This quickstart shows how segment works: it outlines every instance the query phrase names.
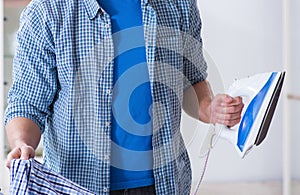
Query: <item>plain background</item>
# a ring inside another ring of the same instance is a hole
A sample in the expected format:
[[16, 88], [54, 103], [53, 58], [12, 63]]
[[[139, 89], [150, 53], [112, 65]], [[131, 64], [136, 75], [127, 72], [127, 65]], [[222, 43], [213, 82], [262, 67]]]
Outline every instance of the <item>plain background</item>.
[[[225, 1], [221, 0], [199, 0], [198, 4], [201, 13], [203, 24], [203, 29], [202, 33], [204, 46], [208, 53], [215, 63], [224, 83], [225, 89], [236, 79], [245, 77], [260, 73], [274, 71], [279, 71], [283, 70], [283, 59], [282, 54], [283, 42], [282, 1], [278, 0], [254, 0], [250, 1], [230, 0]], [[235, 150], [227, 141], [219, 140], [214, 149], [212, 150], [205, 178], [206, 181], [249, 181], [280, 180], [282, 177], [282, 152], [283, 111], [282, 102], [280, 101], [273, 119], [267, 138], [259, 147], [254, 149], [244, 160], [240, 159]], [[213, 82], [215, 78], [208, 78]]]

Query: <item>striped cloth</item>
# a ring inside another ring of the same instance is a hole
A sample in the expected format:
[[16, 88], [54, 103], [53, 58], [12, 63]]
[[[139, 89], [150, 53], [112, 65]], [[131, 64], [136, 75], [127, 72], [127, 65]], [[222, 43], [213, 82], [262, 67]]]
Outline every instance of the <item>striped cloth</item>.
[[56, 194], [65, 195], [93, 195], [93, 193], [69, 180], [46, 168], [39, 162], [33, 159], [27, 160], [22, 160], [18, 159], [12, 161], [11, 172], [11, 183], [10, 194], [13, 195], [19, 194], [26, 195], [36, 195], [34, 194], [43, 195], [58, 195]]

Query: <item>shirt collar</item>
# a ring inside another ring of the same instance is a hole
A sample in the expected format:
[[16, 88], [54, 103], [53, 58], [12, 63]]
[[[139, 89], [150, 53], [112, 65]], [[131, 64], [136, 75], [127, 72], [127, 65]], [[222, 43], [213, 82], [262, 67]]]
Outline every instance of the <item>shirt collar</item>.
[[[104, 12], [100, 5], [99, 4], [97, 0], [81, 0], [85, 6], [87, 12], [89, 17], [91, 20], [95, 18], [99, 12], [102, 14]], [[141, 0], [142, 4], [142, 5], [146, 5], [148, 4], [148, 0]]]
[[89, 17], [91, 20], [95, 18], [99, 12], [102, 13], [103, 13], [103, 9], [102, 9], [97, 1], [98, 0], [81, 0], [84, 5], [85, 5], [86, 11], [87, 12]]

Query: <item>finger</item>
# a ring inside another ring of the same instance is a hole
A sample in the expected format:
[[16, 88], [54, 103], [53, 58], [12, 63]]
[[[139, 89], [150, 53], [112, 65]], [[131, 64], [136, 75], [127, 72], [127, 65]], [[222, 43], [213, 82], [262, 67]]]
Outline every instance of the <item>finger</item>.
[[217, 119], [217, 123], [220, 124], [230, 127], [231, 127], [239, 123], [240, 122], [240, 118], [232, 119], [233, 120], [219, 119], [221, 118]]
[[240, 96], [233, 98], [229, 96], [227, 96], [223, 101], [221, 104], [223, 106], [236, 106], [243, 105], [243, 102], [241, 97]]
[[35, 152], [33, 148], [30, 146], [23, 146], [19, 149], [21, 149], [21, 155], [20, 159], [24, 160], [28, 160], [29, 158], [33, 158], [35, 156]]
[[243, 102], [241, 97], [239, 96], [234, 98], [233, 98], [231, 103], [229, 104], [232, 106], [243, 105]]
[[226, 114], [241, 114], [242, 110], [244, 106], [243, 104], [235, 106], [224, 107], [223, 109], [223, 113]]
[[225, 103], [229, 104], [233, 103], [234, 99], [234, 98], [228, 95], [225, 95], [225, 100], [224, 98]]
[[19, 159], [21, 155], [21, 151], [20, 148], [15, 148], [8, 154], [7, 158], [6, 167], [10, 168], [11, 161], [14, 159]]
[[227, 104], [231, 102], [233, 98], [226, 94], [218, 94], [214, 97], [214, 101], [218, 104], [222, 104], [223, 103]]
[[243, 105], [239, 105], [237, 106], [228, 106], [220, 107], [222, 106], [216, 107], [215, 107], [213, 111], [215, 114], [228, 115], [240, 115], [242, 111], [243, 107]]
[[226, 121], [225, 125], [229, 127], [229, 128], [234, 126], [238, 124], [240, 121], [241, 120], [238, 119], [234, 120]]
[[6, 163], [6, 167], [10, 169], [10, 167], [11, 161], [14, 159], [9, 158], [11, 159], [7, 159]]
[[239, 120], [241, 119], [241, 115], [239, 113], [227, 114], [223, 114], [217, 113], [215, 116], [215, 117], [217, 121], [218, 122], [222, 122], [222, 124], [228, 121]]

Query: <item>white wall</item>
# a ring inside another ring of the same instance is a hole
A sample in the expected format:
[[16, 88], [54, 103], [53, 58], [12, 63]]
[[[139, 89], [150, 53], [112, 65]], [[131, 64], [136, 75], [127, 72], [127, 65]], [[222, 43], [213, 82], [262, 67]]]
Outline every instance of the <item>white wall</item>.
[[[226, 88], [232, 83], [235, 78], [240, 78], [262, 72], [279, 71], [283, 69], [282, 62], [282, 13], [281, 0], [253, 0], [249, 1], [231, 0], [198, 0], [199, 7], [201, 12], [203, 27], [202, 34], [205, 48], [216, 64]], [[282, 101], [280, 101], [266, 140], [259, 147], [254, 149], [245, 159], [241, 160], [233, 147], [228, 143], [220, 139], [214, 149], [212, 150], [204, 180], [207, 181], [229, 181], [280, 180], [282, 176]]]
[[[300, 82], [299, 78], [300, 72], [300, 15], [299, 17], [300, 0], [291, 0], [290, 3], [290, 13], [289, 17], [290, 19], [290, 30], [289, 28], [290, 36], [290, 49], [291, 53], [290, 54], [289, 74], [290, 83], [288, 93], [293, 95], [300, 96]], [[291, 138], [291, 160], [292, 164], [291, 169], [291, 175], [293, 179], [300, 179], [300, 156], [299, 154], [300, 144], [299, 140], [300, 136], [299, 126], [300, 128], [300, 122], [299, 118], [300, 114], [300, 100], [289, 100], [290, 117], [290, 121], [289, 119], [291, 130], [290, 128]]]
[[3, 109], [4, 111], [3, 98], [4, 91], [3, 82], [3, 75], [4, 77], [3, 68], [3, 25], [3, 19], [2, 21], [3, 15], [3, 0], [0, 0], [0, 172], [0, 189], [1, 187], [3, 192], [4, 185], [3, 185], [5, 182], [3, 176], [3, 170], [2, 172], [4, 165], [4, 137], [3, 120]]

